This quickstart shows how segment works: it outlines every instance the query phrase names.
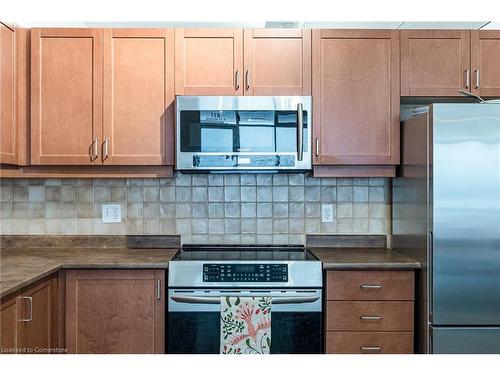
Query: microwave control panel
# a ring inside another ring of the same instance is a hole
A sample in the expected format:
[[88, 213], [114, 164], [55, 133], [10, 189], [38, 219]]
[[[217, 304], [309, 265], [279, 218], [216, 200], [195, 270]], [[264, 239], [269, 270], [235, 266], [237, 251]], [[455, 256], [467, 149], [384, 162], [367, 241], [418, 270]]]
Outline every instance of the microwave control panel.
[[212, 263], [203, 264], [203, 282], [288, 282], [288, 264], [230, 264], [226, 263], [222, 264]]

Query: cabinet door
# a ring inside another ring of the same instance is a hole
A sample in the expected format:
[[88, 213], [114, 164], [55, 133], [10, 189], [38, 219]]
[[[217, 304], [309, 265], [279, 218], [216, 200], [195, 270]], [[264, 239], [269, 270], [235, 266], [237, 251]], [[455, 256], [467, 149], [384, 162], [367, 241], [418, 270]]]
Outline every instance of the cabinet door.
[[36, 165], [52, 164], [61, 165], [101, 163], [101, 158], [96, 156], [99, 152], [99, 139], [102, 129], [102, 61], [101, 30], [93, 29], [32, 29], [31, 47], [31, 162]]
[[311, 30], [294, 29], [245, 29], [244, 34], [244, 95], [311, 95]]
[[69, 353], [164, 353], [164, 339], [165, 331], [164, 271], [146, 270], [71, 270], [66, 272], [66, 344]]
[[18, 306], [16, 297], [13, 297], [0, 304], [0, 328], [1, 332], [0, 337], [0, 352], [5, 354], [14, 353], [18, 347], [19, 326], [17, 310]]
[[397, 31], [383, 30], [313, 30], [313, 106], [314, 132], [316, 140], [316, 154], [312, 161], [317, 165], [387, 165], [399, 163], [399, 35]]
[[180, 95], [243, 95], [243, 33], [241, 29], [186, 29], [180, 28], [175, 30], [175, 94]]
[[49, 353], [49, 349], [56, 347], [57, 333], [57, 310], [56, 299], [57, 283], [54, 277], [27, 288], [22, 291], [22, 296], [19, 300], [21, 314], [20, 315], [25, 321], [21, 322], [20, 337], [20, 346], [27, 353]]
[[16, 164], [16, 143], [17, 139], [16, 135], [15, 106], [15, 30], [0, 22], [0, 114], [0, 163], [12, 164]]
[[460, 96], [458, 90], [465, 90], [470, 91], [471, 86], [470, 55], [470, 31], [466, 30], [401, 30], [401, 96]]
[[103, 143], [102, 157], [104, 164], [121, 165], [173, 165], [174, 132], [173, 128], [174, 52], [173, 30], [159, 29], [104, 29], [104, 112]]
[[482, 31], [471, 31], [471, 62], [472, 84], [472, 92], [481, 96], [500, 96], [500, 31], [496, 30], [484, 30]]

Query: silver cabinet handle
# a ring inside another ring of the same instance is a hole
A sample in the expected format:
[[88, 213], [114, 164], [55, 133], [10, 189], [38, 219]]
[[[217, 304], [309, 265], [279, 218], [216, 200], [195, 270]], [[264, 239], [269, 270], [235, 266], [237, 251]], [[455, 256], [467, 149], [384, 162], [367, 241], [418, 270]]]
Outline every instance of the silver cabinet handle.
[[161, 281], [159, 278], [157, 281], [157, 300], [161, 300]]
[[24, 322], [28, 322], [32, 321], [33, 316], [33, 312], [32, 303], [33, 305], [32, 297], [26, 297], [22, 296], [24, 297], [19, 297], [21, 298], [29, 301], [29, 318], [25, 319], [19, 319], [19, 321]]
[[360, 347], [361, 351], [381, 351], [382, 348], [379, 346], [362, 346]]
[[361, 287], [359, 288], [372, 290], [375, 289], [382, 289], [382, 285], [374, 284], [363, 284], [359, 286]]
[[240, 73], [239, 70], [236, 70], [235, 77], [235, 90], [238, 91], [240, 87], [239, 80]]
[[103, 160], [106, 160], [108, 158], [109, 154], [109, 140], [106, 138], [103, 144]]
[[360, 316], [360, 319], [363, 320], [370, 320], [377, 321], [382, 319], [382, 317], [380, 316]]
[[94, 160], [98, 158], [99, 156], [99, 138], [95, 138], [94, 142], [93, 143], [94, 150], [93, 151]]
[[[220, 304], [220, 297], [201, 297], [193, 296], [180, 295], [176, 296], [171, 296], [170, 299], [176, 302], [182, 303], [199, 304]], [[290, 304], [311, 303], [319, 300], [320, 296], [312, 296], [308, 297], [273, 297], [272, 302], [274, 304]], [[261, 297], [259, 296], [253, 296], [256, 297]]]
[[319, 157], [320, 147], [319, 138], [316, 138], [315, 141], [316, 145], [315, 150], [315, 157], [317, 158]]
[[248, 91], [250, 87], [250, 83], [249, 72], [250, 71], [246, 70], [245, 75], [245, 80], [246, 90]]
[[466, 81], [465, 88], [469, 88], [470, 86], [470, 72], [468, 68], [467, 70], [465, 70]]
[[479, 89], [480, 87], [480, 73], [478, 68], [476, 71], [475, 69], [476, 77], [476, 82], [475, 89]]
[[297, 107], [297, 157], [298, 161], [302, 161], [303, 159], [303, 130], [304, 126], [303, 113], [303, 104], [298, 102]]

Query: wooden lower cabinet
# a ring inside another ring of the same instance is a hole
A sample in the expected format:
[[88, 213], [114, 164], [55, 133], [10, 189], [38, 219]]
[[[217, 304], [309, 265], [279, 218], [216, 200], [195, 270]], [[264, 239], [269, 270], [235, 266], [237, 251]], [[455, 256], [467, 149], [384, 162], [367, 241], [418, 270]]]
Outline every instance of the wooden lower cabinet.
[[0, 304], [0, 328], [1, 332], [0, 337], [0, 352], [3, 354], [15, 353], [18, 346], [19, 334], [19, 327], [17, 309], [17, 298], [14, 297]]
[[17, 353], [28, 354], [55, 353], [59, 352], [57, 340], [57, 280], [55, 276], [52, 276], [27, 287], [1, 304], [0, 310], [1, 332], [0, 344], [2, 353]]
[[326, 353], [337, 354], [410, 354], [414, 352], [414, 271], [393, 270], [344, 270], [327, 272], [326, 278], [327, 282], [325, 320], [326, 333], [325, 342]]
[[412, 331], [414, 323], [413, 318], [414, 314], [413, 312], [414, 306], [413, 302], [405, 301], [394, 301], [389, 302], [385, 301], [327, 301], [327, 330], [344, 331]]
[[66, 275], [66, 345], [69, 353], [98, 353], [102, 354], [111, 353], [165, 353], [165, 304], [163, 291], [165, 287], [165, 270], [67, 270]]
[[401, 300], [414, 301], [414, 271], [408, 271], [332, 271], [327, 273], [327, 283], [336, 285], [328, 289], [327, 300], [338, 301], [354, 301], [358, 300], [363, 301]]
[[326, 337], [326, 352], [332, 354], [406, 354], [413, 353], [413, 332], [327, 332]]

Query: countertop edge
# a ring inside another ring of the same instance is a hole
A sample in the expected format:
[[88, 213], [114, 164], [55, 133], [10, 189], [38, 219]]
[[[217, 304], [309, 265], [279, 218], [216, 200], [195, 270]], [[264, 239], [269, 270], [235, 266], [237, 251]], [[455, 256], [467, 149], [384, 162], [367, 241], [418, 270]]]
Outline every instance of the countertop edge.
[[[106, 260], [94, 262], [80, 262], [70, 259], [50, 262], [49, 264], [45, 264], [24, 277], [17, 278], [14, 276], [7, 280], [0, 279], [0, 299], [5, 300], [14, 294], [26, 287], [62, 270], [77, 269], [83, 270], [84, 269], [139, 269], [168, 270], [169, 262], [175, 255], [178, 249], [172, 248], [153, 249], [156, 250], [163, 250], [174, 251], [170, 257], [165, 257], [156, 261], [151, 259], [139, 260]], [[117, 249], [106, 249], [112, 252]]]
[[75, 263], [59, 264], [44, 270], [25, 280], [15, 280], [16, 284], [13, 286], [7, 289], [0, 290], [0, 299], [4, 299], [29, 285], [35, 283], [44, 278], [61, 270], [76, 269], [163, 269], [168, 270], [168, 262], [159, 262], [157, 263], [125, 264], [115, 263], [89, 264], [79, 264]]
[[333, 263], [323, 262], [323, 270], [387, 270], [417, 270], [421, 268], [421, 264], [417, 262], [411, 263], [403, 262], [379, 263]]
[[48, 268], [34, 275], [30, 278], [25, 280], [16, 280], [14, 281], [16, 284], [9, 288], [0, 290], [0, 299], [3, 299], [27, 286], [36, 282], [54, 273], [59, 271], [63, 265], [59, 264], [49, 268]]

